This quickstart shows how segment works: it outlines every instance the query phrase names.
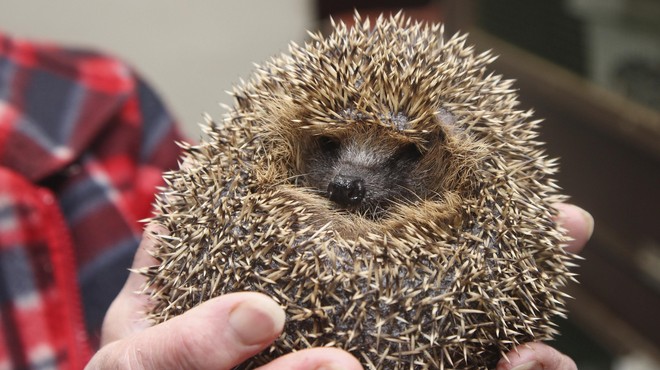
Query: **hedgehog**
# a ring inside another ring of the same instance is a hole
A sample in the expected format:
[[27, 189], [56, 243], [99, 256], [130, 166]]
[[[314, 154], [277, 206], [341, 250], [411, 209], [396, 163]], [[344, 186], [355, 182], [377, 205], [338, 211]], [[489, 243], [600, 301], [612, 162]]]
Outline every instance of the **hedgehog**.
[[154, 255], [160, 264], [142, 271], [148, 277], [145, 291], [154, 303], [149, 316], [158, 324], [213, 297], [237, 290], [267, 293], [287, 311], [286, 329], [271, 347], [240, 366], [251, 369], [287, 352], [318, 346], [333, 346], [352, 352], [368, 369], [488, 369], [517, 344], [550, 339], [558, 333], [553, 318], [566, 316], [564, 286], [576, 277], [570, 270], [574, 256], [563, 249], [568, 240], [556, 219], [553, 204], [567, 200], [553, 178], [558, 162], [548, 157], [537, 138], [539, 122], [530, 110], [521, 110], [513, 83], [487, 69], [495, 58], [490, 51], [477, 54], [462, 33], [447, 37], [441, 24], [418, 23], [401, 14], [379, 17], [373, 24], [356, 14], [353, 27], [334, 21], [332, 34], [311, 33], [305, 45], [291, 44], [287, 52], [259, 66], [252, 77], [233, 88], [234, 104], [219, 123], [207, 116], [200, 144], [186, 144], [181, 169], [164, 174], [166, 184], [157, 198], [152, 222], [163, 226], [167, 233], [158, 236]]

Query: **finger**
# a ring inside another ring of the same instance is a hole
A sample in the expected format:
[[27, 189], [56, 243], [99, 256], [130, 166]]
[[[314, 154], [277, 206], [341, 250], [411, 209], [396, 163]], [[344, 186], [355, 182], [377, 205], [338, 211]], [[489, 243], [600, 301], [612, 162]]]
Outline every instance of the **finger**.
[[164, 227], [150, 222], [146, 227], [143, 234], [142, 240], [136, 252], [131, 269], [132, 270], [123, 289], [131, 292], [135, 292], [142, 288], [145, 281], [145, 276], [135, 272], [141, 269], [159, 264], [158, 262], [152, 255], [153, 250], [155, 249], [156, 243], [155, 235], [159, 235], [168, 234]]
[[559, 211], [559, 214], [557, 220], [567, 231], [568, 236], [572, 239], [565, 248], [572, 253], [579, 253], [583, 248], [592, 235], [594, 227], [594, 219], [587, 211], [575, 205], [564, 203], [558, 203], [553, 206]]
[[358, 360], [347, 352], [336, 348], [312, 348], [291, 353], [276, 359], [266, 365], [262, 366], [257, 370], [277, 370], [281, 369], [298, 370], [361, 370], [363, 369]]
[[515, 349], [507, 354], [508, 362], [506, 358], [501, 359], [496, 369], [503, 370], [577, 370], [577, 366], [572, 359], [549, 346], [543, 343], [537, 342], [525, 344], [519, 346]]
[[161, 227], [153, 224], [149, 224], [144, 231], [142, 240], [136, 252], [129, 276], [124, 286], [109, 308], [104, 319], [101, 345], [105, 345], [113, 341], [126, 337], [143, 330], [150, 326], [150, 322], [146, 319], [145, 314], [148, 310], [149, 300], [147, 295], [137, 293], [142, 288], [146, 278], [136, 271], [143, 268], [159, 264], [150, 254], [156, 243], [153, 235], [158, 233], [162, 234], [166, 231]]
[[280, 335], [286, 318], [283, 309], [264, 294], [243, 292], [224, 295], [210, 300], [170, 320], [103, 347], [94, 357], [90, 363], [89, 368], [163, 369], [175, 368], [192, 369], [230, 369], [262, 350]]

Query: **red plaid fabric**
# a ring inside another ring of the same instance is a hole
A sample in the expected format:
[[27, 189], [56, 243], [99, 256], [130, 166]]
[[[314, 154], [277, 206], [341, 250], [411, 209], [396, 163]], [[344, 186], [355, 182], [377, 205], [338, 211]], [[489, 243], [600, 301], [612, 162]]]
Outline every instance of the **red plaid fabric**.
[[11, 38], [0, 33], [0, 369], [78, 369], [84, 366], [95, 344], [106, 309], [123, 284], [142, 230], [139, 220], [149, 216], [156, 185], [160, 185], [162, 171], [175, 167], [181, 150], [173, 143], [181, 138], [172, 119], [154, 93], [129, 67], [117, 60], [89, 51], [66, 49]]

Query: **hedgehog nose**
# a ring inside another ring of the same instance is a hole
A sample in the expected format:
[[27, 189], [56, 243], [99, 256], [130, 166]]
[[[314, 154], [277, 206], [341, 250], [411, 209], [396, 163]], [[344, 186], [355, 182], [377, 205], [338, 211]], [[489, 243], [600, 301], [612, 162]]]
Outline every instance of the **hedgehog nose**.
[[329, 199], [343, 206], [354, 206], [360, 203], [364, 199], [365, 193], [365, 184], [363, 178], [358, 177], [338, 175], [328, 184], [328, 195]]

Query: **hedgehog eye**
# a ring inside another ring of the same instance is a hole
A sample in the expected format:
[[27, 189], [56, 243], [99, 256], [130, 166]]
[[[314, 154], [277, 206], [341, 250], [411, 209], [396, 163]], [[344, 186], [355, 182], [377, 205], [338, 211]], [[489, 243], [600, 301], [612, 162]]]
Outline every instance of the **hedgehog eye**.
[[402, 147], [397, 153], [397, 157], [404, 160], [417, 161], [422, 157], [422, 153], [417, 145], [413, 144], [414, 143], [409, 143]]
[[337, 151], [340, 147], [340, 143], [338, 139], [328, 136], [319, 136], [317, 140], [319, 146], [322, 151], [327, 153], [331, 153]]
[[456, 117], [449, 111], [443, 108], [439, 108], [437, 112], [436, 113], [436, 118], [441, 124], [449, 126], [452, 126], [456, 124]]
[[447, 139], [446, 134], [444, 130], [439, 130], [436, 135], [437, 140], [441, 143], [444, 143], [446, 140]]

